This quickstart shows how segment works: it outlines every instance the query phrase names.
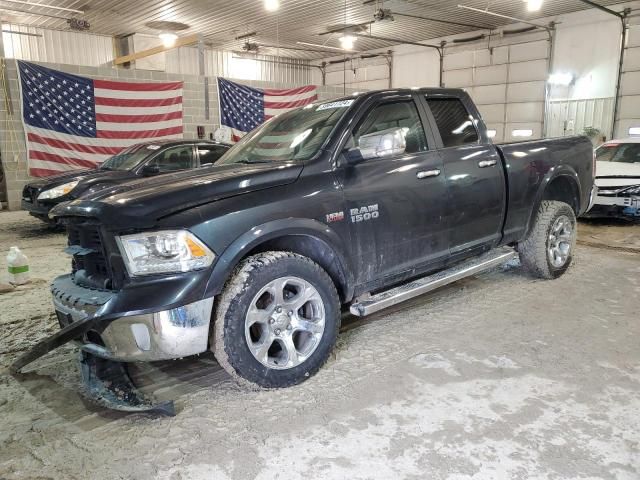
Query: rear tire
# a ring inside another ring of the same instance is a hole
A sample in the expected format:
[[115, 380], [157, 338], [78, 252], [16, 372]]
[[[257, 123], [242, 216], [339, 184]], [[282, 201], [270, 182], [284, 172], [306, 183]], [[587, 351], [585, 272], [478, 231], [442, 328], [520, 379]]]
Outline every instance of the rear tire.
[[262, 253], [249, 257], [241, 263], [227, 283], [215, 310], [215, 322], [212, 334], [211, 348], [220, 365], [235, 378], [266, 388], [282, 388], [300, 383], [316, 373], [328, 358], [335, 344], [340, 324], [340, 302], [335, 286], [326, 272], [314, 262], [307, 258], [290, 252], [275, 251]]
[[521, 264], [530, 272], [539, 278], [552, 279], [559, 277], [566, 271], [571, 263], [577, 236], [577, 226], [575, 214], [572, 208], [567, 203], [556, 201], [541, 201], [533, 227], [524, 241], [518, 244], [518, 248]]

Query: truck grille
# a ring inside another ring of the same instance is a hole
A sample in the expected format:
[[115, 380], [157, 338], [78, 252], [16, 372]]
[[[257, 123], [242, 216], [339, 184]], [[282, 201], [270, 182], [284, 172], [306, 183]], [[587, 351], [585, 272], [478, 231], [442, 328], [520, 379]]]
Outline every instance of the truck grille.
[[72, 255], [72, 274], [74, 283], [85, 287], [106, 290], [112, 289], [112, 280], [105, 250], [103, 243], [99, 223], [83, 218], [67, 218], [62, 221], [66, 226], [68, 234], [68, 245], [66, 252]]

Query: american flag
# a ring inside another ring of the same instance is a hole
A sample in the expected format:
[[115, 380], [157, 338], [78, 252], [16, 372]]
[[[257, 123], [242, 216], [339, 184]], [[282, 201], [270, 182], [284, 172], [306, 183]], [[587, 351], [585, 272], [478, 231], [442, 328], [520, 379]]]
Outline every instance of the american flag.
[[236, 83], [222, 78], [218, 78], [218, 85], [221, 116], [221, 124], [232, 129], [232, 139], [237, 142], [242, 136], [273, 116], [313, 102], [317, 99], [316, 87], [312, 85], [290, 89], [259, 89]]
[[23, 123], [25, 129], [30, 175], [40, 177], [83, 168], [94, 168], [108, 158], [133, 144], [152, 139], [183, 138], [182, 82], [158, 83], [138, 83], [91, 79], [55, 70], [31, 63], [18, 61], [22, 101]]

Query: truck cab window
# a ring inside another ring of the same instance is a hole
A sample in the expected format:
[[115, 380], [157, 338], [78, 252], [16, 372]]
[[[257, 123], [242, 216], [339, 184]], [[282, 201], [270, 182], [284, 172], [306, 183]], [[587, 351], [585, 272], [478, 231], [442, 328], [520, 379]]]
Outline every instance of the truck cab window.
[[361, 136], [381, 131], [392, 128], [402, 128], [405, 133], [406, 148], [405, 153], [414, 153], [426, 151], [428, 147], [424, 129], [416, 107], [413, 101], [401, 101], [403, 102], [384, 103], [373, 108], [358, 127], [354, 133], [354, 144], [358, 146], [358, 141]]
[[193, 168], [193, 152], [191, 144], [181, 146], [169, 148], [158, 154], [154, 159], [149, 162], [149, 166], [157, 166], [160, 173], [176, 171]]
[[427, 103], [435, 119], [437, 127], [440, 133], [444, 148], [462, 146], [468, 144], [476, 144], [479, 138], [473, 122], [473, 118], [459, 99], [455, 98], [427, 98]]

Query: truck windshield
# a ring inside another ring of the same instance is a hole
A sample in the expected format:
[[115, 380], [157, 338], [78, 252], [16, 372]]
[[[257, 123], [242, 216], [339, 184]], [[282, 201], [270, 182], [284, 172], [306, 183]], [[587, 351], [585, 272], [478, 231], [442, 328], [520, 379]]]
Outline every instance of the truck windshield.
[[264, 163], [287, 160], [294, 161], [303, 161], [309, 159], [315, 154], [331, 132], [333, 128], [355, 99], [345, 99], [337, 101], [311, 104], [295, 110], [281, 114], [266, 122], [244, 137], [236, 146], [231, 149], [218, 160], [217, 165], [240, 163]]
[[107, 170], [121, 170], [119, 171], [131, 170], [134, 168], [150, 155], [156, 152], [160, 147], [157, 145], [143, 144], [145, 145], [134, 145], [111, 157], [101, 164], [100, 169]]
[[601, 161], [628, 163], [640, 163], [640, 143], [620, 143], [622, 144], [613, 143], [611, 144], [605, 144], [599, 147], [596, 151], [596, 160]]

